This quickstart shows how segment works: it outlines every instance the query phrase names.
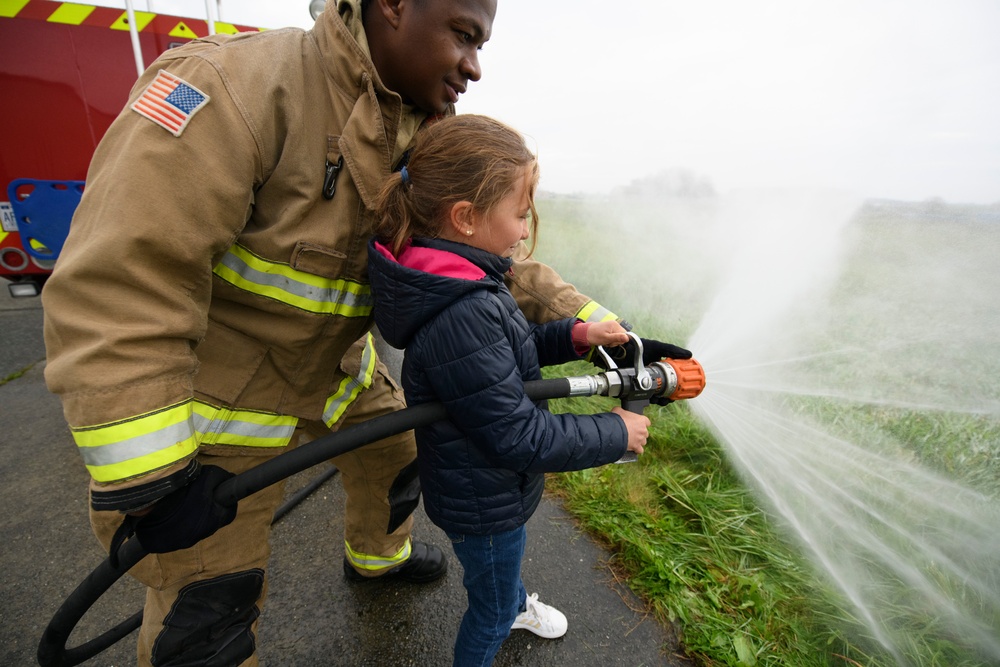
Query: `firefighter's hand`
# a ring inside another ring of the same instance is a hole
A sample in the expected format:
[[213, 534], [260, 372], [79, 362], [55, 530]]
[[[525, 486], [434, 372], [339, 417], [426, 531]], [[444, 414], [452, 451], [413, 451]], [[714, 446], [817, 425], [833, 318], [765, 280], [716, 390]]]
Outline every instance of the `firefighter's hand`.
[[638, 454], [642, 454], [649, 435], [648, 428], [650, 424], [650, 420], [644, 415], [628, 411], [620, 407], [616, 407], [612, 409], [612, 413], [619, 415], [624, 421], [628, 434], [628, 441], [627, 450]]
[[233, 521], [237, 512], [237, 505], [217, 502], [213, 494], [219, 485], [235, 475], [217, 466], [202, 466], [198, 476], [188, 484], [161, 499], [142, 515], [127, 515], [112, 539], [110, 550], [111, 565], [117, 569], [117, 551], [125, 540], [134, 535], [147, 553], [166, 553], [191, 547]]

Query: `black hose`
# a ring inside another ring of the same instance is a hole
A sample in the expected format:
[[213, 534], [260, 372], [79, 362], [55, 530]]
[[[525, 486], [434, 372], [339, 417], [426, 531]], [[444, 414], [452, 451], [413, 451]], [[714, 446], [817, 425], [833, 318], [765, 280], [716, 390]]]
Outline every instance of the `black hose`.
[[[321, 437], [273, 458], [224, 482], [216, 491], [216, 499], [233, 503], [294, 474], [367, 444], [444, 419], [447, 413], [442, 403], [426, 403], [387, 414]], [[108, 558], [92, 571], [67, 598], [54, 615], [41, 637], [37, 655], [40, 667], [72, 667], [98, 654], [134, 630], [141, 622], [141, 611], [94, 639], [74, 648], [65, 648], [69, 636], [83, 616], [108, 589], [147, 554], [136, 539], [125, 541], [119, 551], [119, 568], [113, 568]], [[526, 395], [534, 401], [569, 396], [571, 382], [566, 378], [525, 382]]]
[[328, 480], [338, 473], [338, 469], [332, 465], [329, 469], [318, 475], [305, 486], [290, 497], [276, 510], [271, 522], [272, 527], [291, 510]]
[[67, 667], [79, 664], [109, 647], [138, 627], [142, 617], [141, 611], [96, 638], [77, 647], [66, 649], [65, 645], [70, 634], [84, 614], [103, 593], [147, 554], [137, 540], [129, 540], [123, 544], [118, 553], [119, 565], [116, 569], [107, 558], [83, 580], [57, 611], [43, 634], [37, 653], [38, 663], [44, 667]]

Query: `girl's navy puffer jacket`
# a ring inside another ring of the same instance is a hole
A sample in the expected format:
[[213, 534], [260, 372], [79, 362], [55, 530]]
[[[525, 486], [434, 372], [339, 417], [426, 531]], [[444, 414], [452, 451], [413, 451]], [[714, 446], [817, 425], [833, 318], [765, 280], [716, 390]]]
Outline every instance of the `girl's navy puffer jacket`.
[[408, 405], [439, 401], [447, 408], [448, 419], [416, 430], [418, 463], [426, 513], [436, 525], [449, 532], [480, 535], [512, 530], [524, 524], [536, 509], [543, 489], [544, 473], [582, 469], [617, 461], [626, 451], [627, 433], [623, 419], [611, 413], [592, 415], [554, 415], [525, 396], [522, 382], [540, 379], [540, 366], [580, 359], [570, 339], [574, 318], [538, 325], [527, 322], [502, 280], [512, 261], [462, 244], [436, 239], [415, 238], [402, 264], [374, 239], [369, 245], [369, 272], [375, 303], [375, 322], [387, 343], [405, 350], [402, 381]]

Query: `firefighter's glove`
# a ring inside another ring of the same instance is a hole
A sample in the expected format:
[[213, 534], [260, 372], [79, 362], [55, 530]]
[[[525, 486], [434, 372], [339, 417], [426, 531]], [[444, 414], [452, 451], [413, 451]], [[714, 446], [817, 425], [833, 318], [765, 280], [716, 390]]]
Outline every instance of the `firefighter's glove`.
[[[639, 338], [643, 346], [643, 365], [645, 366], [665, 358], [676, 359], [692, 359], [692, 354], [689, 350], [667, 343], [651, 339]], [[626, 343], [617, 347], [605, 348], [605, 350], [619, 368], [630, 368], [635, 366], [636, 343], [631, 339]], [[607, 370], [607, 365], [603, 355], [596, 353], [591, 356], [594, 364]]]
[[[672, 344], [667, 343], [651, 339], [641, 339], [643, 346], [643, 364], [648, 365], [652, 363], [666, 358], [673, 359], [691, 359], [693, 355], [691, 351]], [[632, 346], [634, 356], [634, 343]]]
[[189, 483], [157, 501], [146, 515], [139, 516], [127, 515], [113, 537], [110, 547], [110, 561], [114, 569], [118, 567], [118, 550], [123, 542], [134, 535], [147, 553], [166, 553], [191, 547], [233, 521], [236, 517], [237, 507], [235, 499], [228, 499], [224, 502], [217, 501], [214, 495], [218, 486], [235, 475], [215, 465], [202, 466], [199, 475]]
[[649, 398], [651, 404], [663, 406], [669, 405], [675, 401], [669, 398], [664, 396], [655, 395]]

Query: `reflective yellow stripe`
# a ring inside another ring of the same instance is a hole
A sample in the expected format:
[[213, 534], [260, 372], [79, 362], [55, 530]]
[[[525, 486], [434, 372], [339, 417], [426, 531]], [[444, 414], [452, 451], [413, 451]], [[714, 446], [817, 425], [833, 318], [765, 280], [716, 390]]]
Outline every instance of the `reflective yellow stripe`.
[[29, 0], [0, 0], [0, 17], [10, 18], [14, 17], [27, 5]]
[[[129, 30], [126, 11], [117, 10], [113, 7], [95, 7], [89, 4], [51, 2], [50, 0], [0, 0], [0, 17], [39, 20], [70, 25], [86, 25], [90, 27], [107, 27], [113, 30]], [[168, 15], [135, 10], [134, 14], [136, 29], [141, 32], [172, 35], [181, 37], [194, 38], [208, 34], [207, 20], [190, 18], [172, 25], [162, 19], [179, 18]], [[229, 34], [264, 31], [266, 28], [252, 27], [220, 22], [215, 22], [215, 32]], [[30, 4], [33, 11], [25, 12], [28, 16], [21, 15]], [[152, 22], [158, 16], [162, 17], [160, 21]], [[99, 10], [99, 14], [93, 14]]]
[[355, 568], [372, 572], [388, 568], [394, 567], [406, 561], [411, 556], [411, 546], [410, 541], [408, 538], [403, 547], [394, 555], [387, 557], [361, 553], [353, 550], [345, 539], [345, 554], [347, 558]]
[[617, 315], [603, 307], [595, 301], [588, 301], [578, 312], [576, 317], [585, 322], [595, 322], [617, 320]]
[[201, 444], [214, 445], [233, 445], [249, 447], [285, 447], [290, 440], [298, 423], [298, 418], [274, 413], [245, 410], [239, 410], [214, 406], [195, 400], [194, 413], [194, 424]]
[[214, 24], [216, 33], [223, 34], [237, 34], [241, 31], [234, 24], [217, 21]]
[[109, 482], [125, 479], [167, 466], [194, 453], [198, 445], [193, 423], [192, 400], [161, 410], [110, 424], [70, 429], [86, 466], [95, 480], [99, 482]]
[[[156, 16], [156, 14], [140, 11], [134, 11], [135, 23], [136, 30], [140, 32], [144, 30], [152, 21]], [[125, 12], [113, 23], [109, 27], [114, 30], [129, 31], [129, 25], [127, 12]]]
[[95, 7], [71, 3], [63, 3], [51, 14], [47, 20], [51, 22], [73, 25], [79, 25], [94, 11]]
[[371, 386], [373, 381], [377, 359], [373, 335], [368, 334], [361, 360], [361, 368], [358, 376], [345, 378], [340, 384], [336, 392], [328, 398], [323, 414], [323, 421], [331, 428], [340, 418], [348, 407], [363, 390]]
[[200, 444], [235, 445], [253, 447], [285, 447], [290, 440], [299, 420], [295, 417], [257, 411], [228, 409], [191, 400], [164, 409], [105, 425], [71, 428], [72, 433], [86, 466], [97, 482], [113, 482], [141, 475], [184, 459], [194, 453]]
[[368, 285], [352, 281], [326, 278], [294, 269], [287, 264], [268, 261], [254, 254], [240, 245], [233, 245], [214, 270], [215, 275], [238, 288], [312, 313], [338, 315], [349, 317], [366, 317], [371, 314], [373, 299]]

